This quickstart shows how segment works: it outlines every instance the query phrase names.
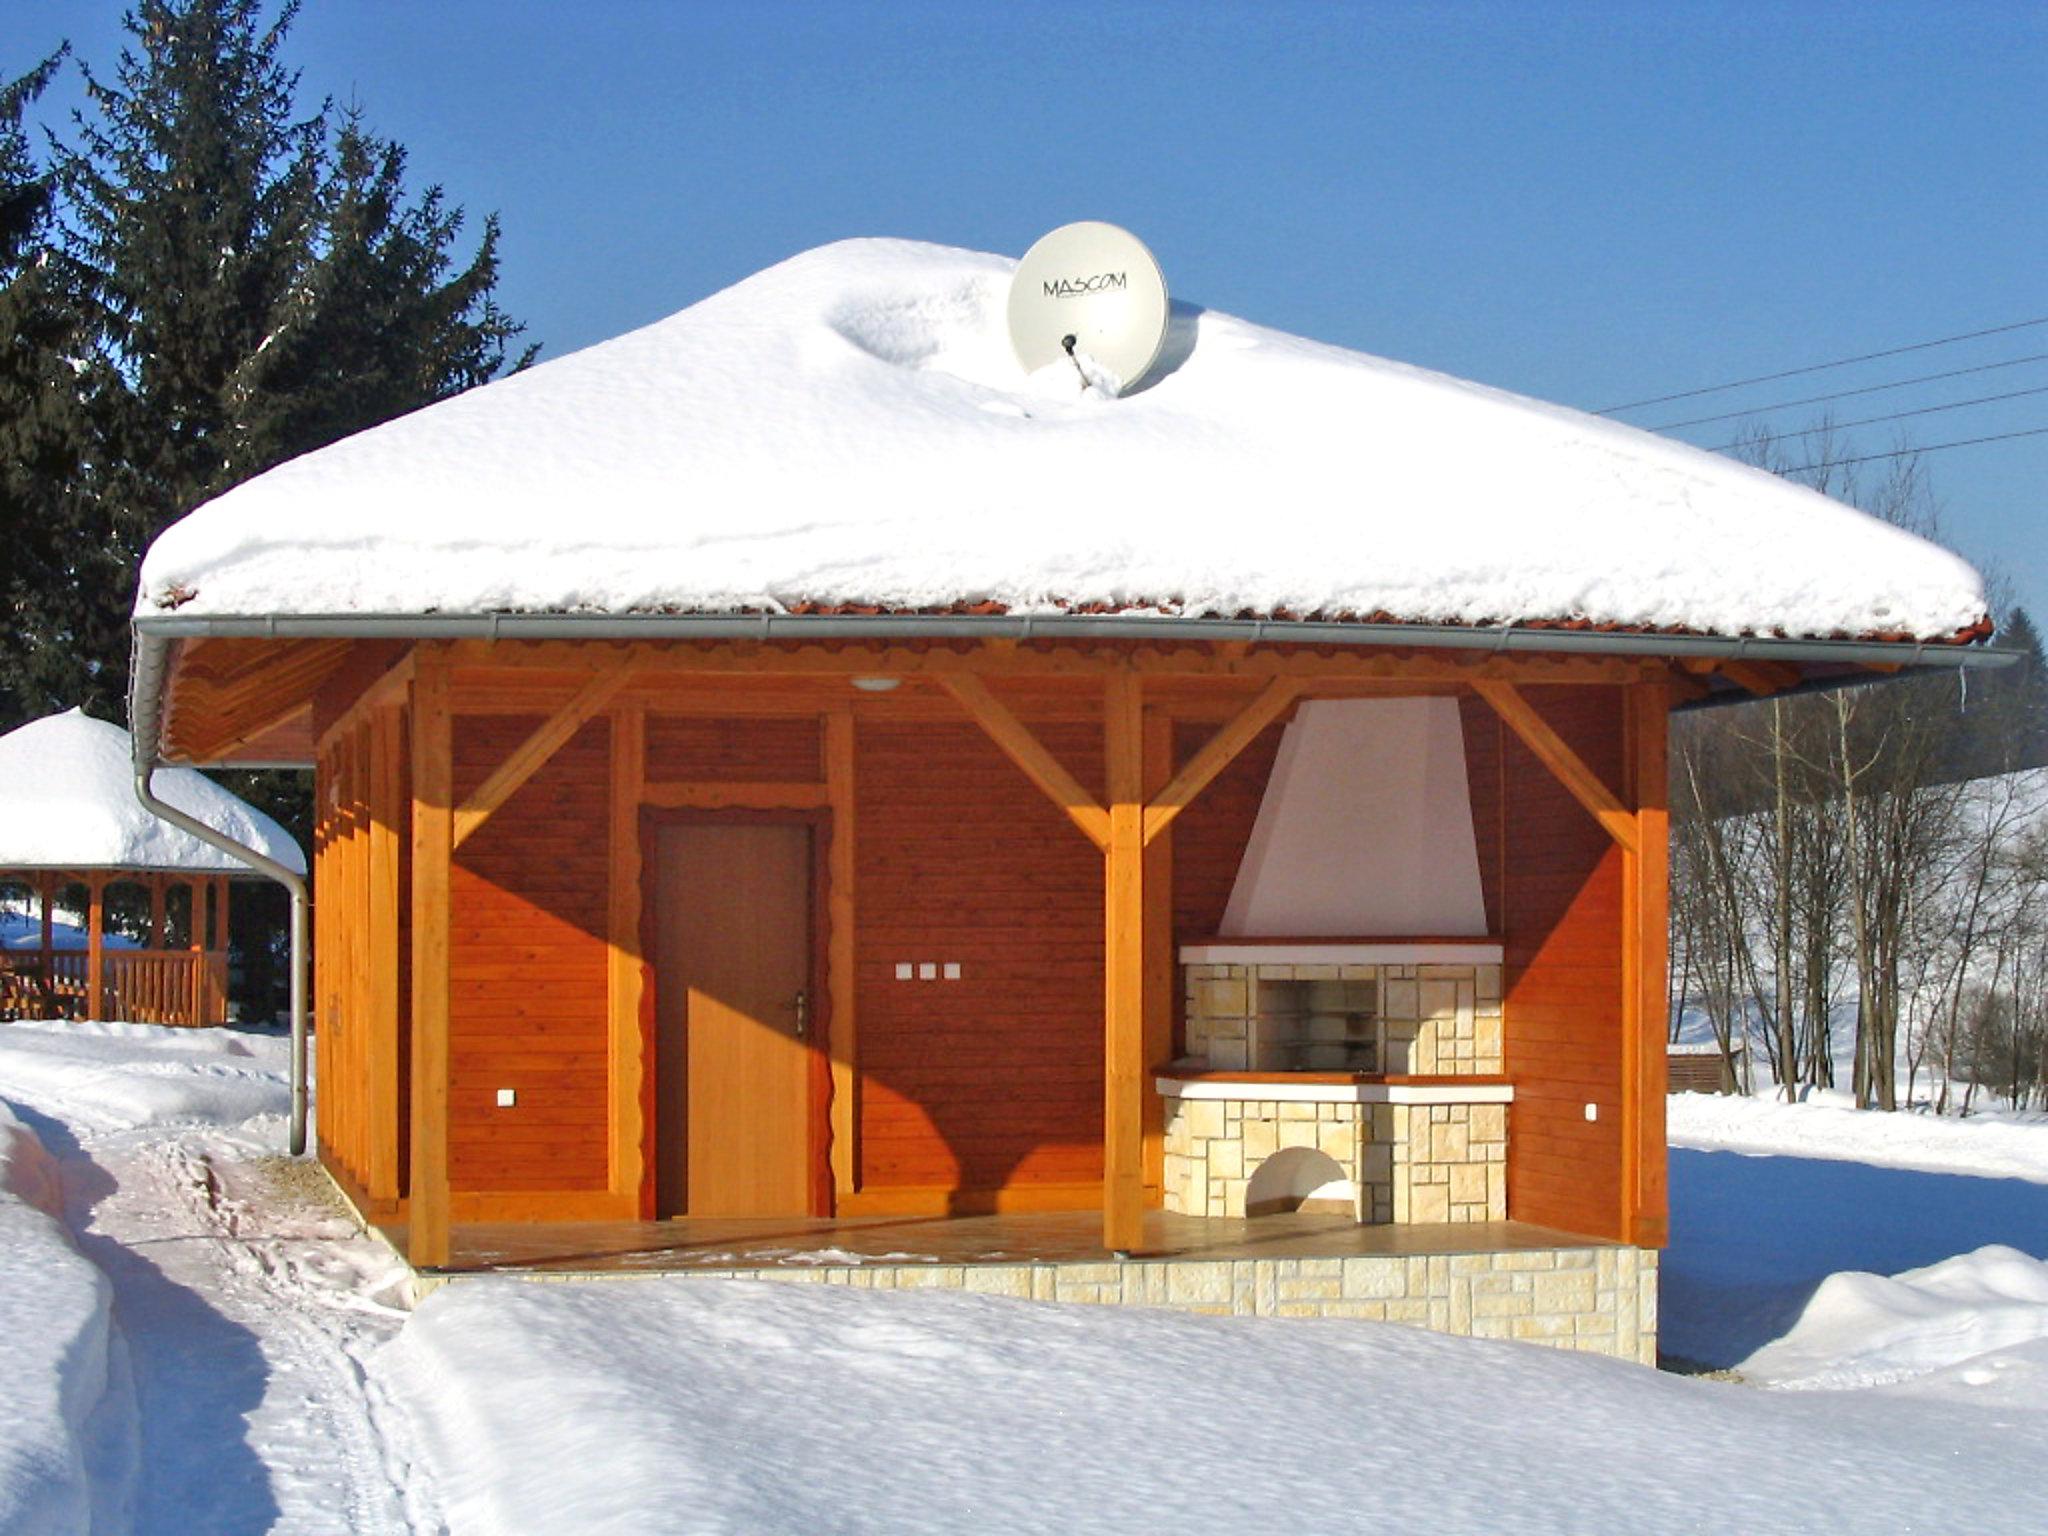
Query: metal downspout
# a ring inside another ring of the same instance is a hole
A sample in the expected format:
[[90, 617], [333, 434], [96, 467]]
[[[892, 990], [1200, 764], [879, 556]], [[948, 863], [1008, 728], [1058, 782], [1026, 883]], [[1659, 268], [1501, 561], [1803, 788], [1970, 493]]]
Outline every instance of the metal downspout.
[[308, 1110], [307, 1049], [308, 1025], [307, 984], [309, 889], [306, 878], [254, 849], [240, 843], [157, 796], [151, 786], [157, 760], [161, 677], [166, 641], [138, 633], [131, 676], [130, 708], [135, 792], [140, 803], [154, 815], [285, 887], [290, 895], [289, 1017], [291, 1026], [289, 1152], [296, 1158], [306, 1151]]

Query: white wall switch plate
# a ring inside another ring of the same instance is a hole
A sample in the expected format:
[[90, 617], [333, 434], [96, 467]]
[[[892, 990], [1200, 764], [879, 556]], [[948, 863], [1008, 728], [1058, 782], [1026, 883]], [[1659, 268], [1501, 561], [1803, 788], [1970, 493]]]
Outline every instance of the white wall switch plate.
[[938, 967], [936, 962], [920, 962], [918, 966], [918, 976], [920, 980], [932, 980], [938, 978]]
[[895, 980], [906, 981], [914, 979], [914, 967], [912, 963], [906, 962], [895, 963], [894, 970]]
[[512, 1088], [499, 1088], [496, 1092], [496, 1102], [498, 1107], [514, 1107], [516, 1103], [516, 1090]]
[[1585, 1119], [1589, 1122], [1598, 1121], [1598, 1104], [1589, 1102], [1585, 1106]]
[[957, 962], [946, 962], [943, 967], [943, 979], [950, 980], [957, 980], [961, 978], [962, 972], [961, 964]]

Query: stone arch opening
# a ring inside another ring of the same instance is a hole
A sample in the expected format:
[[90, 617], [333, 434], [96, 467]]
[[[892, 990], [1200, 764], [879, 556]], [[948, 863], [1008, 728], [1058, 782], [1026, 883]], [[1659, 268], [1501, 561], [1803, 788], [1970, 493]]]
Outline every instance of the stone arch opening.
[[1315, 1148], [1298, 1147], [1282, 1149], [1265, 1160], [1252, 1175], [1245, 1189], [1245, 1215], [1256, 1216], [1301, 1210], [1353, 1213], [1357, 1190], [1337, 1160]]

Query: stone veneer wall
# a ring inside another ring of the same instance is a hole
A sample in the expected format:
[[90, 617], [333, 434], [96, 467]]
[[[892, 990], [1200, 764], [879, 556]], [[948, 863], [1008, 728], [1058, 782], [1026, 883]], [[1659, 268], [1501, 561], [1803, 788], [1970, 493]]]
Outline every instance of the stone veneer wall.
[[[1198, 1216], [1243, 1217], [1249, 1181], [1270, 1156], [1289, 1148], [1312, 1148], [1331, 1158], [1356, 1190], [1356, 1218], [1365, 1223], [1489, 1222], [1506, 1218], [1506, 1107], [1501, 1105], [1356, 1105], [1261, 1101], [1247, 1085], [1245, 1100], [1167, 1099], [1163, 1198], [1167, 1210]], [[1414, 1075], [1499, 1075], [1503, 1070], [1499, 965], [1249, 964], [1186, 965], [1188, 1054], [1222, 1071], [1248, 1068], [1259, 981], [1376, 981], [1379, 1013], [1390, 1027], [1413, 1032], [1410, 1069]]]
[[[1658, 1254], [1624, 1246], [1442, 1254], [1197, 1261], [1181, 1259], [1047, 1263], [815, 1265], [658, 1273], [551, 1274], [527, 1272], [510, 1276], [530, 1281], [615, 1280], [682, 1282], [710, 1278], [832, 1284], [874, 1290], [948, 1289], [1037, 1301], [1146, 1306], [1220, 1315], [1370, 1320], [1401, 1323], [1459, 1336], [1524, 1341], [1656, 1364]], [[463, 1277], [416, 1278], [417, 1296]]]
[[1498, 1075], [1504, 1071], [1500, 965], [1260, 964], [1185, 965], [1187, 1053], [1222, 1071], [1248, 1069], [1251, 1025], [1256, 1007], [1256, 981], [1378, 981], [1380, 1015], [1392, 1026], [1413, 1026], [1416, 1032], [1409, 1071], [1417, 1075], [1461, 1074]]
[[1506, 1220], [1506, 1107], [1500, 1104], [1408, 1105], [1167, 1098], [1164, 1153], [1164, 1208], [1185, 1215], [1237, 1218], [1247, 1215], [1247, 1193], [1257, 1169], [1276, 1153], [1292, 1148], [1312, 1149], [1330, 1158], [1356, 1191], [1355, 1214], [1360, 1222], [1444, 1223]]

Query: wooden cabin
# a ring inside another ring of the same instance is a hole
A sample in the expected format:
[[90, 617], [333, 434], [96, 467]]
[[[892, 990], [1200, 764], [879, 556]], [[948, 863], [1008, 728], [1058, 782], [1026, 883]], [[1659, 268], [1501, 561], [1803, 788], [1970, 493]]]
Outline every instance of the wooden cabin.
[[[1391, 1318], [1646, 1356], [1654, 1352], [1654, 1251], [1665, 1241], [1666, 731], [1672, 709], [1976, 657], [1982, 594], [1959, 561], [1793, 486], [1638, 433], [1324, 348], [1311, 410], [1295, 399], [1298, 343], [1213, 315], [1187, 320], [1167, 375], [1127, 400], [1072, 402], [1005, 379], [959, 337], [904, 338], [911, 323], [985, 329], [1008, 267], [994, 257], [858, 241], [799, 258], [659, 325], [341, 443], [233, 491], [163, 537], [144, 570], [134, 715], [146, 748], [175, 763], [313, 763], [320, 1156], [348, 1197], [428, 1274], [489, 1268], [843, 1272], [847, 1283], [959, 1283], [1040, 1296]], [[1685, 530], [1723, 520], [1725, 571], [1693, 580], [1658, 527], [1677, 486]], [[1584, 541], [1543, 532], [1563, 499], [1594, 534], [1635, 526], [1642, 559], [1588, 573]], [[1151, 488], [1120, 512], [1058, 500], [1078, 465]], [[1414, 505], [1329, 478], [1362, 451]], [[1920, 607], [1866, 614], [1858, 594], [1878, 567]], [[1407, 473], [1451, 432], [1499, 451]], [[1779, 563], [1833, 545], [1840, 585]], [[1528, 518], [1474, 516], [1513, 487]]]
[[[229, 1019], [229, 918], [233, 882], [256, 878], [246, 866], [152, 816], [136, 802], [131, 777], [132, 746], [126, 731], [75, 710], [30, 722], [0, 738], [0, 895], [22, 922], [0, 953], [0, 1017], [106, 1019], [185, 1026], [222, 1024]], [[195, 772], [165, 772], [162, 790], [178, 808], [302, 872], [305, 855], [275, 821]], [[60, 909], [76, 913], [77, 922], [58, 919]]]

